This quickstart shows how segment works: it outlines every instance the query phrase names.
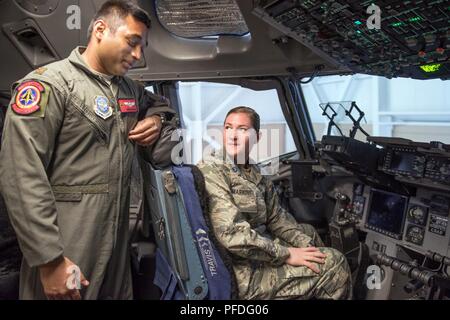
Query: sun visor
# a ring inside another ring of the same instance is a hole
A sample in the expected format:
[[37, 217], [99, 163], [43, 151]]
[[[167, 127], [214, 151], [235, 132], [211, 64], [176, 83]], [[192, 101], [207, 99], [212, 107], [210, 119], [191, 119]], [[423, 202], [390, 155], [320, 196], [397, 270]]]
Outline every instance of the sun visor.
[[199, 38], [223, 35], [246, 35], [249, 31], [242, 14], [235, 0], [217, 0], [213, 1], [197, 0], [186, 1], [176, 0], [156, 0], [155, 3], [157, 15], [160, 22], [168, 31], [177, 36], [187, 38]]

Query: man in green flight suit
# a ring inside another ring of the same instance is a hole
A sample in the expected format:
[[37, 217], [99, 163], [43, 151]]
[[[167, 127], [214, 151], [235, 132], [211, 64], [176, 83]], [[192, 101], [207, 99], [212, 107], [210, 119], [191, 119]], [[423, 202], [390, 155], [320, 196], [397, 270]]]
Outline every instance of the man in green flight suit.
[[174, 113], [163, 98], [153, 95], [124, 75], [142, 56], [150, 26], [150, 20], [146, 12], [130, 1], [115, 1], [105, 2], [91, 21], [88, 47], [76, 47], [68, 58], [35, 70], [14, 84], [9, 108], [7, 113], [0, 157], [0, 187], [24, 257], [21, 269], [20, 299], [132, 299], [128, 236], [131, 168], [136, 143], [142, 146], [150, 146], [159, 138], [162, 116], [168, 117]]
[[234, 270], [238, 284], [240, 299], [307, 299], [311, 298], [324, 299], [350, 299], [352, 294], [351, 277], [347, 261], [341, 253], [331, 248], [326, 248], [314, 228], [309, 225], [297, 223], [293, 216], [280, 206], [277, 194], [271, 181], [262, 175], [255, 164], [250, 164], [249, 154], [253, 146], [259, 139], [260, 120], [258, 115], [253, 109], [246, 107], [238, 107], [229, 111], [224, 122], [223, 150], [198, 165], [204, 176], [209, 202], [209, 213], [213, 230], [218, 240], [231, 254]]

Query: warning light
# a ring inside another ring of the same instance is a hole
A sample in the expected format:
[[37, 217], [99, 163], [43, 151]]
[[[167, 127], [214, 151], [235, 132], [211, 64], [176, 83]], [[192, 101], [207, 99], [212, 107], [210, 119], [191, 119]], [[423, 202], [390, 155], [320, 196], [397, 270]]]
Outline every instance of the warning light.
[[405, 24], [402, 22], [395, 22], [397, 23], [393, 23], [392, 26], [395, 27], [399, 27]]
[[421, 58], [424, 58], [426, 56], [426, 52], [421, 50], [421, 51], [418, 52], [418, 56]]
[[415, 22], [420, 21], [423, 19], [421, 17], [417, 16], [409, 19], [410, 22]]
[[425, 72], [428, 73], [436, 72], [440, 70], [441, 64], [431, 64], [429, 65], [424, 65], [419, 67]]
[[360, 25], [363, 23], [359, 20], [357, 20], [353, 23], [356, 25]]

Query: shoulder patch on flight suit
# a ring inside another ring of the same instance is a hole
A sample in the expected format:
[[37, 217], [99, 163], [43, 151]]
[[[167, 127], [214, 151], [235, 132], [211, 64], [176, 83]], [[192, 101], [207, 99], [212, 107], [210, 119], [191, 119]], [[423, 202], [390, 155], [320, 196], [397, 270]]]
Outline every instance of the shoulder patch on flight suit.
[[41, 117], [45, 116], [44, 115], [45, 108], [48, 102], [49, 87], [38, 81], [33, 80], [29, 80], [21, 83], [16, 89], [16, 93], [15, 97], [13, 101], [12, 108], [14, 112], [20, 115], [31, 115]]

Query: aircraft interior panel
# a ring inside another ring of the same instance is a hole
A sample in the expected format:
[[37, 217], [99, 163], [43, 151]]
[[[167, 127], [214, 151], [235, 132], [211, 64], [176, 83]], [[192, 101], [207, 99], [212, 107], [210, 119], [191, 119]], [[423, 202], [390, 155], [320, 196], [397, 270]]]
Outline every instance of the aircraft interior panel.
[[[148, 47], [143, 50], [143, 57], [127, 75], [151, 87], [155, 93], [166, 96], [177, 111], [183, 113], [179, 82], [213, 82], [241, 86], [221, 103], [234, 103], [241, 89], [276, 90], [284, 118], [272, 120], [292, 134], [296, 150], [280, 156], [274, 163], [281, 164], [282, 170], [270, 177], [279, 191], [280, 201], [302, 223], [324, 223], [318, 227], [327, 245], [339, 250], [346, 256], [355, 279], [355, 299], [377, 300], [396, 299], [450, 299], [450, 145], [438, 141], [418, 142], [401, 138], [370, 136], [363, 128], [364, 112], [352, 102], [351, 108], [345, 110], [345, 125], [354, 124], [347, 137], [337, 123], [340, 116], [323, 100], [327, 92], [319, 84], [313, 88], [323, 112], [329, 121], [327, 133], [318, 142], [302, 87], [323, 76], [361, 74], [392, 78], [412, 78], [428, 83], [450, 81], [450, 0], [421, 1], [261, 0], [224, 1], [223, 10], [227, 10], [227, 3], [240, 12], [238, 23], [245, 23], [249, 33], [189, 37], [189, 30], [180, 23], [171, 31], [167, 26], [178, 22], [176, 13], [170, 12], [170, 4], [183, 5], [183, 1], [153, 1], [138, 0], [139, 5], [148, 12], [152, 20]], [[37, 68], [67, 56], [75, 46], [86, 44], [86, 31], [94, 13], [106, 0], [79, 1], [69, 0], [0, 0], [0, 128], [3, 124], [11, 95], [11, 84]], [[136, 174], [150, 195], [140, 195], [143, 204], [141, 216], [135, 218], [133, 228], [133, 249], [142, 250], [142, 243], [153, 245], [145, 254], [153, 268], [156, 252], [163, 253], [175, 267], [174, 282], [191, 293], [186, 298], [203, 299], [208, 291], [194, 239], [189, 232], [189, 222], [182, 211], [183, 203], [163, 184], [171, 170], [152, 171], [151, 165], [142, 163], [142, 175]], [[191, 16], [184, 17], [188, 24], [195, 19], [211, 18], [217, 11], [215, 7], [200, 1], [189, 1]], [[216, 116], [219, 110], [195, 108], [196, 116], [205, 113]], [[428, 116], [425, 103], [422, 113], [404, 111], [410, 118]], [[444, 110], [445, 118], [436, 120], [441, 128], [448, 122], [449, 113]], [[192, 100], [205, 101], [198, 86]], [[377, 111], [385, 107], [378, 91]], [[11, 273], [0, 265], [0, 278]], [[357, 132], [366, 137], [366, 141], [355, 139]], [[146, 266], [146, 279], [154, 279]], [[18, 291], [18, 266], [14, 279]], [[348, 79], [346, 93], [353, 91]], [[267, 159], [260, 167], [268, 166], [272, 159]], [[443, 92], [443, 99], [448, 103], [448, 92]], [[163, 22], [158, 8], [167, 16]], [[6, 224], [6, 211], [0, 223]], [[154, 287], [152, 295], [140, 298], [155, 298]], [[4, 245], [0, 232], [0, 249]], [[147, 287], [135, 279], [137, 286]], [[333, 90], [339, 87], [335, 78]]]
[[[450, 261], [448, 257], [450, 248], [450, 228], [449, 223], [450, 205], [448, 171], [447, 164], [450, 159], [447, 145], [438, 142], [418, 143], [404, 139], [369, 137], [366, 143], [353, 141], [349, 138], [331, 139], [325, 136], [320, 147], [325, 154], [331, 157], [336, 165], [343, 167], [359, 176], [360, 181], [352, 184], [347, 183], [337, 187], [337, 206], [335, 210], [333, 229], [339, 226], [348, 232], [352, 224], [359, 234], [364, 234], [364, 241], [373, 262], [382, 267], [381, 290], [368, 290], [367, 296], [371, 299], [399, 299], [425, 297], [435, 294], [434, 290], [424, 290], [424, 283], [429, 288], [447, 280]], [[376, 144], [376, 167], [360, 160], [362, 151], [349, 146], [355, 143], [363, 148]], [[354, 241], [351, 237], [344, 236], [337, 240], [338, 244]], [[403, 287], [396, 291], [395, 287]]]
[[450, 46], [450, 34], [448, 20], [450, 14], [448, 1], [334, 1], [287, 1], [261, 0], [255, 9], [267, 22], [285, 32], [300, 42], [311, 48], [316, 52], [355, 72], [393, 77], [400, 76], [422, 79], [442, 78], [448, 80], [450, 73], [448, 50]]

